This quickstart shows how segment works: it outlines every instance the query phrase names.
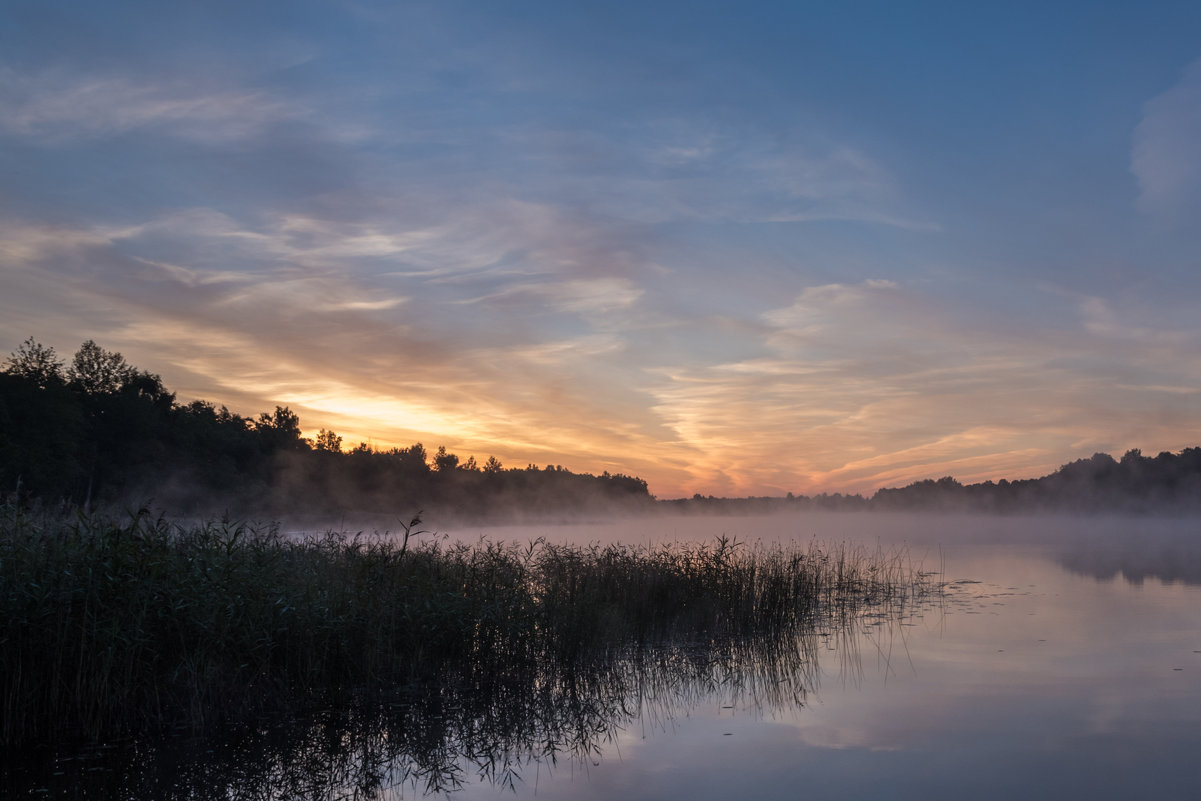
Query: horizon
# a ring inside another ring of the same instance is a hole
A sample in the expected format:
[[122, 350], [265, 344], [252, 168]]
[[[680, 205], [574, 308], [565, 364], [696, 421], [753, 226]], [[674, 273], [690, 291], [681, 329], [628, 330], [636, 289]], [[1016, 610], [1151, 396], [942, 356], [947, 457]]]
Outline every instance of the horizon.
[[[565, 469], [561, 464], [505, 466], [491, 455], [485, 459], [448, 452], [443, 445], [428, 447], [420, 442], [401, 447], [379, 448], [364, 442], [347, 444], [336, 431], [321, 429], [307, 437], [302, 422], [288, 406], [277, 406], [273, 412], [243, 414], [211, 399], [189, 399], [181, 402], [157, 374], [127, 363], [122, 354], [107, 350], [89, 339], [68, 363], [54, 348], [29, 337], [5, 362], [0, 362], [0, 374], [12, 372], [23, 380], [32, 380], [42, 387], [56, 385], [77, 397], [114, 392], [116, 398], [125, 398], [136, 404], [147, 400], [138, 382], [139, 376], [149, 378], [171, 407], [180, 412], [194, 413], [192, 400], [203, 404], [215, 418], [218, 411], [231, 414], [249, 431], [256, 431], [264, 424], [273, 429], [294, 419], [296, 443], [306, 450], [352, 455], [364, 448], [372, 454], [397, 454], [403, 456], [405, 451], [421, 451], [424, 464], [433, 471], [443, 472], [442, 459], [449, 456], [451, 471], [520, 473], [530, 471], [566, 471], [576, 476], [637, 479], [651, 500], [673, 503], [690, 500], [728, 502], [772, 500], [816, 500], [841, 497], [874, 502], [880, 494], [949, 482], [956, 489], [964, 489], [1037, 483], [1077, 466], [1091, 463], [1095, 473], [1100, 458], [1105, 467], [1128, 468], [1128, 458], [1134, 458], [1126, 477], [1132, 473], [1141, 481], [1147, 480], [1147, 464], [1158, 465], [1167, 457], [1167, 486], [1175, 485], [1174, 462], [1201, 451], [1201, 446], [1187, 446], [1176, 451], [1163, 451], [1148, 457], [1135, 447], [1118, 457], [1100, 451], [1068, 461], [1052, 472], [1040, 476], [987, 479], [981, 482], [961, 482], [954, 476], [921, 479], [902, 485], [884, 486], [857, 492], [788, 493], [781, 495], [717, 496], [698, 492], [689, 497], [659, 498], [642, 478], [619, 472]], [[96, 389], [105, 381], [116, 379], [108, 389]], [[39, 369], [47, 369], [56, 375], [50, 381]]]
[[86, 338], [159, 376], [180, 401], [205, 399], [248, 417], [284, 405], [298, 413], [308, 438], [323, 428], [382, 449], [423, 443], [462, 455], [642, 477], [658, 498], [860, 494], [948, 475], [965, 484], [1041, 477], [1091, 453], [1176, 452], [1201, 439], [1201, 6], [1180, 2], [1005, 6], [747, 3], [570, 6], [547, 3], [266, 3], [254, 5], [14, 3], [0, 37], [0, 338], [6, 355], [30, 335], [67, 359]]

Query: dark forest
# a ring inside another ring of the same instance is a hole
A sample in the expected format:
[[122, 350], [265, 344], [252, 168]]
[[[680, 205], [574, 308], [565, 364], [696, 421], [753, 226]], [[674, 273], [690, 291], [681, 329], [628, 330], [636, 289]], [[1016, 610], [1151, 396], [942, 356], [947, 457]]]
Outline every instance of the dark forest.
[[0, 492], [22, 503], [90, 509], [157, 508], [173, 514], [205, 516], [408, 516], [422, 511], [461, 518], [545, 516], [569, 512], [636, 510], [653, 503], [644, 480], [623, 475], [575, 473], [558, 466], [507, 468], [491, 456], [480, 466], [472, 456], [464, 460], [440, 447], [431, 454], [420, 442], [406, 448], [374, 449], [363, 443], [345, 450], [336, 432], [323, 430], [313, 439], [302, 438], [299, 417], [285, 405], [251, 419], [202, 399], [181, 404], [158, 376], [129, 365], [121, 355], [86, 341], [66, 365], [53, 350], [29, 338], [9, 358], [0, 376]]

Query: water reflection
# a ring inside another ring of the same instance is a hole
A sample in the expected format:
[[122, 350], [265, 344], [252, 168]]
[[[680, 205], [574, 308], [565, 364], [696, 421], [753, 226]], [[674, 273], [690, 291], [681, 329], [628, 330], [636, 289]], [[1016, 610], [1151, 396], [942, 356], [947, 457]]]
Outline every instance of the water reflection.
[[598, 764], [615, 742], [633, 729], [662, 728], [702, 707], [795, 713], [817, 687], [821, 658], [837, 655], [835, 671], [854, 679], [862, 641], [877, 651], [883, 633], [915, 615], [917, 608], [899, 603], [888, 606], [832, 610], [794, 636], [665, 643], [626, 650], [571, 669], [550, 665], [487, 676], [472, 675], [470, 669], [448, 676], [437, 686], [404, 691], [389, 704], [338, 704], [302, 720], [276, 720], [206, 738], [152, 739], [7, 761], [7, 796], [144, 799], [384, 799], [450, 793], [481, 783], [516, 790], [526, 784], [531, 771], [545, 776], [557, 769]]
[[703, 540], [717, 534], [909, 544], [915, 560], [947, 571], [947, 590], [924, 606], [868, 609], [819, 621], [785, 640], [683, 642], [621, 653], [577, 671], [445, 676], [437, 689], [411, 692], [391, 706], [333, 708], [311, 718], [231, 732], [221, 739], [145, 743], [126, 747], [119, 757], [27, 766], [29, 778], [0, 797], [25, 797], [32, 787], [52, 790], [38, 797], [195, 799], [410, 798], [447, 791], [457, 801], [504, 796], [589, 799], [878, 798], [1064, 799], [1201, 799], [1196, 754], [1201, 745], [1201, 576], [1196, 521], [940, 516], [833, 515], [613, 525], [537, 532], [557, 541], [660, 541], [684, 535]]
[[1142, 529], [1134, 523], [1129, 530], [1117, 536], [1097, 536], [1082, 542], [1075, 542], [1057, 554], [1057, 561], [1066, 569], [1076, 574], [1106, 580], [1121, 578], [1132, 585], [1140, 586], [1148, 580], [1201, 586], [1201, 537], [1195, 532], [1186, 537], [1176, 535], [1166, 536], [1159, 532]]

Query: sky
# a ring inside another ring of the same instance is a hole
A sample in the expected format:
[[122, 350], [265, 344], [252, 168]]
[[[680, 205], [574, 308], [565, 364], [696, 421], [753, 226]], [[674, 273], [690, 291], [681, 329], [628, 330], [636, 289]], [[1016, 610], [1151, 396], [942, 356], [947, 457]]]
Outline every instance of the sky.
[[182, 401], [203, 397], [247, 416], [289, 405], [309, 435], [332, 428], [349, 444], [445, 446], [462, 457], [640, 475], [658, 497], [870, 491], [950, 474], [963, 482], [1037, 476], [1097, 451], [1157, 453], [1201, 445], [1201, 4], [1190, 2], [512, 2], [76, 2], [3, 0], [0, 4], [0, 353], [11, 353], [29, 335], [67, 357], [87, 338], [160, 376]]

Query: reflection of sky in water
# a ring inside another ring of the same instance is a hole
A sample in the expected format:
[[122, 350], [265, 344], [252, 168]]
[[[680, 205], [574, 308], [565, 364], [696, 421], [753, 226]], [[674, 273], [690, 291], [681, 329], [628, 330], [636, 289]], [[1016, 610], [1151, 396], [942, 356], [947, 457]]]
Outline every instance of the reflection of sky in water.
[[[670, 522], [667, 534], [629, 523], [539, 534], [579, 540], [705, 538], [725, 532], [749, 539], [777, 536], [906, 545], [927, 570], [945, 563], [948, 580], [971, 579], [950, 588], [942, 613], [933, 611], [905, 626], [877, 629], [873, 640], [862, 640], [850, 666], [832, 651], [823, 654], [821, 685], [801, 710], [726, 708], [720, 698], [675, 720], [622, 734], [597, 764], [529, 768], [519, 793], [549, 798], [947, 798], [1200, 798], [1201, 790], [1201, 588], [1196, 579], [1196, 522], [828, 515], [788, 519], [699, 519]], [[471, 788], [457, 798], [492, 797], [494, 788]], [[502, 535], [516, 539], [531, 536], [526, 529]]]
[[[888, 554], [903, 546], [915, 568], [945, 572], [946, 596], [898, 624], [869, 615], [860, 637], [819, 640], [817, 679], [809, 675], [806, 649], [798, 652], [806, 669], [756, 672], [719, 659], [717, 648], [688, 651], [702, 666], [690, 680], [691, 662], [668, 661], [661, 669], [592, 676], [604, 688], [581, 718], [588, 733], [622, 725], [593, 758], [579, 761], [560, 745], [558, 764], [520, 764], [514, 790], [471, 780], [492, 757], [486, 716], [492, 715], [518, 763], [530, 752], [521, 734], [549, 721], [552, 739], [584, 709], [553, 694], [539, 706], [536, 695], [482, 696], [476, 693], [432, 697], [430, 709], [381, 728], [373, 717], [363, 729], [399, 754], [423, 747], [423, 725], [436, 735], [446, 723], [450, 738], [430, 737], [437, 763], [461, 764], [469, 786], [450, 797], [464, 801], [487, 798], [674, 799], [804, 798], [809, 799], [1201, 799], [1201, 589], [1197, 521], [819, 514], [794, 517], [654, 519], [581, 526], [474, 529], [448, 533], [451, 539], [527, 541], [538, 536], [575, 543], [709, 541], [724, 533], [745, 541], [784, 539], [856, 544]], [[421, 798], [421, 792], [394, 762], [380, 768], [397, 785], [381, 794], [356, 795], [348, 775], [362, 773], [358, 751], [305, 745], [331, 737], [340, 744], [355, 738], [340, 723], [265, 731], [265, 743], [233, 746], [230, 762], [177, 747], [137, 769], [179, 787], [171, 798], [227, 797], [213, 787], [237, 787], [242, 774], [268, 777], [244, 798]], [[296, 793], [276, 786], [299, 752], [299, 775], [321, 791]], [[474, 764], [463, 756], [459, 719], [467, 731], [479, 734]], [[615, 708], [617, 695], [644, 714], [632, 717]], [[497, 754], [495, 775], [504, 775], [505, 755]], [[168, 797], [128, 794], [93, 797]], [[321, 761], [330, 752], [343, 763]], [[273, 752], [273, 737], [286, 743]]]

